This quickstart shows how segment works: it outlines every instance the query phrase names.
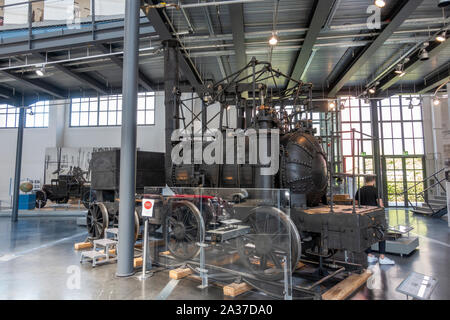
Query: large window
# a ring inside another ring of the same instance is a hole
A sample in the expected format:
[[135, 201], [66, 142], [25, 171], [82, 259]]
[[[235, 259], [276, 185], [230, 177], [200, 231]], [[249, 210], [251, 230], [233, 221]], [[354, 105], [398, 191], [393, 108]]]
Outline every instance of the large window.
[[[31, 105], [27, 110], [25, 127], [29, 128], [44, 128], [48, 127], [49, 117], [49, 101], [41, 101]], [[19, 108], [14, 107], [9, 105], [0, 105], [0, 128], [17, 128], [19, 123]]]
[[[423, 182], [424, 174], [424, 147], [422, 113], [422, 105], [419, 97], [395, 96], [381, 100], [378, 106], [378, 113], [379, 139], [383, 170], [384, 190], [385, 199], [390, 206], [404, 206], [410, 204], [416, 205], [424, 200], [421, 192], [424, 188]], [[344, 161], [343, 166], [344, 172], [351, 173], [353, 168], [352, 149], [351, 129], [358, 131], [355, 135], [354, 154], [358, 155], [355, 160], [355, 172], [373, 174], [372, 143], [370, 138], [361, 133], [372, 135], [371, 128], [371, 115], [370, 104], [356, 98], [348, 97], [343, 99], [344, 108], [341, 112], [342, 150]]]
[[[71, 100], [70, 126], [74, 127], [93, 126], [117, 126], [122, 124], [122, 95], [110, 95], [91, 98], [77, 98]], [[155, 107], [155, 98], [154, 93], [139, 93], [138, 99], [137, 122], [138, 125], [154, 125], [155, 123], [154, 115]]]

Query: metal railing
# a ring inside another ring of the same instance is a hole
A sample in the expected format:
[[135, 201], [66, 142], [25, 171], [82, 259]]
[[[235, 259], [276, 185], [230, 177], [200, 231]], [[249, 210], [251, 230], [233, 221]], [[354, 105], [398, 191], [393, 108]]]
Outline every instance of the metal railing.
[[414, 189], [415, 190], [418, 185], [422, 184], [425, 186], [427, 182], [433, 178], [435, 179], [435, 182], [430, 185], [423, 190], [419, 192], [414, 193], [416, 201], [418, 196], [422, 196], [425, 204], [429, 207], [433, 214], [437, 213], [441, 209], [437, 210], [429, 203], [428, 196], [428, 191], [436, 187], [436, 186], [440, 186], [445, 194], [446, 189], [442, 183], [445, 179], [445, 175], [443, 178], [439, 178], [439, 174], [443, 173], [445, 170], [445, 168], [442, 168], [424, 179], [423, 181], [418, 182], [414, 185], [403, 192], [404, 197], [408, 202], [411, 207], [415, 210], [419, 207], [413, 204], [408, 196], [410, 190]]

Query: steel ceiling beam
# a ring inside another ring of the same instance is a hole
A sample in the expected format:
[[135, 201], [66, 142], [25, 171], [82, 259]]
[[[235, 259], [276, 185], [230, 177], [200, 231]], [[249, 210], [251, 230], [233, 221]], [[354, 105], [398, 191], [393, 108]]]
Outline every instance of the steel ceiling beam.
[[42, 80], [28, 79], [22, 77], [7, 71], [0, 71], [0, 75], [10, 78], [25, 85], [26, 86], [38, 91], [46, 93], [57, 98], [63, 99], [67, 97], [66, 96], [61, 89], [54, 87], [54, 86], [47, 83]]
[[450, 69], [448, 64], [447, 63], [447, 68], [439, 72], [437, 72], [435, 76], [430, 79], [430, 81], [428, 81], [424, 82], [422, 86], [421, 85], [418, 91], [419, 94], [423, 94], [428, 92], [440, 86], [441, 85], [446, 83], [450, 81]]
[[234, 4], [229, 6], [229, 12], [231, 21], [232, 35], [233, 42], [236, 56], [236, 60], [237, 64], [236, 69], [232, 72], [243, 69], [248, 63], [246, 54], [245, 35], [244, 25], [243, 4]]
[[[76, 80], [80, 83], [89, 85], [92, 88], [100, 93], [105, 94], [109, 93], [108, 92], [108, 88], [104, 85], [100, 83], [100, 82], [85, 74], [79, 73], [77, 73], [61, 64], [52, 64], [53, 68], [54, 67], [61, 72], [70, 77]], [[54, 61], [53, 59], [41, 53], [34, 54], [45, 61]]]
[[[171, 22], [166, 19], [162, 13], [164, 9], [158, 9], [145, 6], [145, 3], [152, 5], [156, 5], [160, 1], [148, 0], [143, 0], [142, 10], [146, 15], [148, 19], [151, 23], [156, 32], [159, 36], [161, 41], [173, 39], [174, 40], [178, 40], [172, 33], [169, 28], [170, 28]], [[187, 54], [182, 47], [179, 50], [179, 67], [181, 71], [198, 94], [203, 94], [205, 91], [202, 80], [193, 62], [189, 59]]]
[[[419, 47], [417, 51], [410, 56], [410, 60], [404, 67], [403, 71], [407, 74], [412, 72], [423, 65], [430, 62], [427, 60], [420, 60], [418, 56], [418, 51], [423, 47]], [[383, 91], [389, 89], [393, 85], [398, 82], [402, 78], [397, 74], [395, 73], [395, 69], [388, 73], [385, 77], [380, 80], [380, 84], [378, 86], [379, 90]], [[431, 42], [429, 47], [426, 48], [429, 54], [430, 59], [437, 56], [444, 50], [450, 46], [450, 41], [446, 41], [442, 43], [436, 42]]]
[[[330, 11], [334, 4], [334, 0], [318, 0], [318, 1], [305, 38], [304, 39], [301, 49], [298, 55], [295, 63], [290, 71], [290, 75], [293, 79], [300, 80], [301, 77], [307, 65], [313, 50], [314, 45], [322, 28], [326, 22]], [[289, 88], [293, 82], [289, 81], [287, 88]]]
[[14, 95], [13, 92], [5, 88], [1, 87], [0, 88], [0, 97], [2, 97], [6, 99], [10, 99], [13, 98]]
[[333, 98], [337, 93], [357, 72], [357, 71], [361, 69], [363, 65], [369, 61], [379, 48], [381, 48], [386, 41], [418, 7], [424, 0], [415, 0], [413, 1], [406, 1], [403, 6], [400, 7], [397, 12], [388, 24], [384, 28], [379, 35], [375, 38], [373, 42], [364, 49], [361, 54], [360, 54], [347, 65], [343, 73], [332, 85], [328, 95]]
[[[154, 91], [156, 90], [156, 86], [139, 68], [138, 73], [138, 83], [144, 88], [149, 91]], [[122, 69], [123, 69], [123, 60], [119, 56], [113, 55], [108, 56], [108, 57], [111, 61]], [[99, 44], [96, 46], [102, 53], [106, 54], [110, 53], [110, 49], [107, 45], [103, 44]]]

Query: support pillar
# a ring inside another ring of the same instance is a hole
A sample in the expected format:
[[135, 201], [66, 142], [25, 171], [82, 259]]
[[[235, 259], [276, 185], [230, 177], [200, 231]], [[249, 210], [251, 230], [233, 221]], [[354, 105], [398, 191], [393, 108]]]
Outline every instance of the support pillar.
[[134, 274], [133, 260], [134, 258], [135, 193], [136, 187], [136, 147], [137, 113], [138, 73], [139, 26], [140, 0], [126, 0], [125, 17], [124, 48], [125, 46], [123, 65], [123, 103], [121, 137], [120, 168], [120, 185], [119, 194], [120, 198], [119, 211], [119, 228], [118, 259], [116, 275], [120, 277], [125, 277]]
[[172, 161], [171, 157], [172, 145], [171, 136], [174, 130], [179, 129], [179, 102], [176, 95], [178, 83], [179, 83], [178, 48], [178, 41], [171, 39], [163, 41], [164, 49], [164, 71], [165, 77], [164, 81], [165, 99], [165, 137], [166, 141], [165, 156], [165, 170], [166, 182], [169, 187], [172, 183]]
[[384, 199], [383, 194], [383, 177], [381, 168], [382, 168], [381, 164], [380, 141], [379, 129], [378, 108], [378, 104], [379, 100], [370, 100], [371, 108], [371, 122], [373, 143], [372, 146], [374, 158], [374, 172], [376, 176], [376, 184], [378, 192], [379, 198]]
[[20, 106], [19, 117], [18, 130], [17, 137], [16, 156], [15, 171], [14, 184], [13, 205], [11, 217], [11, 222], [18, 222], [18, 215], [19, 197], [20, 191], [19, 191], [21, 171], [22, 158], [23, 138], [23, 132], [25, 124], [26, 118], [26, 110], [24, 106]]

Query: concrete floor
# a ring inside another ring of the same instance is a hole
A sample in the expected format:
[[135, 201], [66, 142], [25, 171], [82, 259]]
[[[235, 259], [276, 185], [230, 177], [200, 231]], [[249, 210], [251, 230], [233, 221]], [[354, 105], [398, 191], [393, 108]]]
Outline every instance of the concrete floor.
[[[213, 287], [203, 290], [197, 288], [198, 282], [186, 279], [180, 280], [170, 280], [166, 270], [158, 272], [143, 282], [135, 276], [128, 278], [115, 278], [116, 264], [103, 265], [93, 269], [89, 263], [79, 265], [79, 252], [73, 250], [73, 244], [84, 240], [86, 236], [85, 228], [77, 226], [75, 217], [54, 217], [24, 218], [12, 225], [8, 217], [0, 217], [0, 299], [162, 299], [224, 299], [221, 288]], [[420, 249], [406, 257], [388, 255], [398, 263], [394, 266], [373, 266], [374, 277], [369, 289], [365, 284], [351, 299], [405, 299], [404, 295], [397, 293], [395, 289], [411, 270], [429, 275], [438, 279], [438, 284], [431, 299], [450, 299], [450, 279], [449, 275], [450, 253], [450, 244], [449, 229], [446, 221], [412, 214], [404, 210], [389, 210], [387, 214], [391, 225], [408, 224], [415, 226], [413, 232], [420, 237]], [[267, 299], [267, 296], [254, 292], [239, 295], [239, 299]]]

